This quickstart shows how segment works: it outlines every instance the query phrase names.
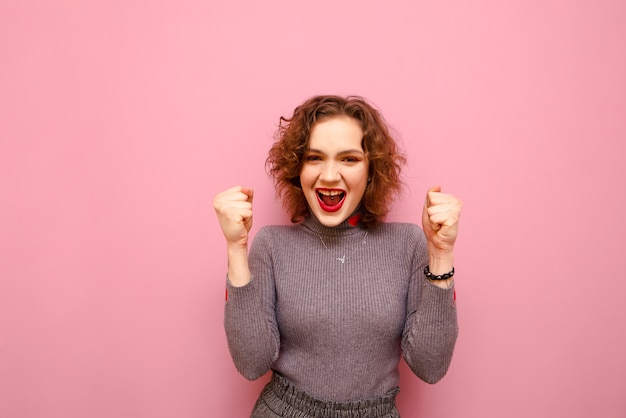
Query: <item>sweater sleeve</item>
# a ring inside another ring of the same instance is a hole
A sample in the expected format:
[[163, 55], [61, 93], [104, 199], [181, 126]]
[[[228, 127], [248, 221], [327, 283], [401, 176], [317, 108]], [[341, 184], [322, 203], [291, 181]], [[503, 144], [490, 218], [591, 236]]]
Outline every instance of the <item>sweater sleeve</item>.
[[402, 337], [402, 346], [404, 359], [412, 370], [419, 378], [428, 383], [435, 383], [442, 379], [448, 370], [451, 360], [458, 333], [458, 328], [456, 306], [454, 298], [454, 288], [446, 289], [439, 288], [428, 281], [423, 274], [424, 268], [428, 262], [428, 256], [425, 238], [421, 229], [416, 228], [417, 236], [417, 241], [412, 263], [412, 271], [409, 286], [407, 305], [407, 316]]
[[240, 287], [235, 287], [227, 280], [226, 286], [228, 295], [225, 307], [225, 314], [224, 325], [230, 354], [237, 369], [243, 376], [250, 380], [256, 379], [264, 375], [270, 368], [278, 356], [280, 344], [280, 337], [276, 320], [275, 307], [276, 298], [271, 255], [270, 236], [265, 229], [261, 229], [254, 240], [249, 253], [249, 262], [251, 274], [251, 280], [247, 285]]

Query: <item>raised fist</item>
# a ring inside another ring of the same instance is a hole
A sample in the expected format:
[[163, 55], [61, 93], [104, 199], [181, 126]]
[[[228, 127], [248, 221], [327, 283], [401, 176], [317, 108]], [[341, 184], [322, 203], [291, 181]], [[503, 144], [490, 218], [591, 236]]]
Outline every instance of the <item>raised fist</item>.
[[429, 249], [441, 254], [450, 253], [453, 251], [458, 232], [458, 223], [462, 206], [462, 202], [450, 194], [441, 193], [441, 186], [434, 186], [429, 189], [427, 193], [424, 205], [422, 217], [422, 224], [423, 230], [429, 245]]
[[237, 186], [231, 188], [216, 195], [213, 203], [219, 222], [221, 228], [228, 244], [236, 244], [245, 247], [248, 243], [248, 235], [252, 225], [252, 210], [253, 190], [249, 188], [241, 186]]

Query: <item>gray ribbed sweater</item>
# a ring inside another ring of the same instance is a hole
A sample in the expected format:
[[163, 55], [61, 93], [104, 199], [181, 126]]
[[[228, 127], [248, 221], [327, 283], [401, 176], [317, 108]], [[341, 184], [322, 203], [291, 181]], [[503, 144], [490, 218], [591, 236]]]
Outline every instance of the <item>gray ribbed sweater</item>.
[[288, 226], [267, 226], [260, 229], [250, 249], [249, 261], [252, 278], [250, 283], [242, 287], [232, 287], [227, 280], [228, 299], [225, 310], [225, 328], [229, 347], [234, 363], [241, 374], [252, 381], [272, 368], [299, 388], [318, 398], [337, 401], [359, 400], [383, 396], [397, 387], [399, 379], [397, 367], [402, 354], [415, 375], [432, 384], [444, 376], [450, 363], [458, 331], [453, 289], [440, 289], [424, 279], [423, 270], [428, 261], [426, 242], [422, 231], [416, 225], [403, 223], [385, 223], [367, 230], [344, 223], [334, 228], [324, 227], [312, 215], [301, 224]]

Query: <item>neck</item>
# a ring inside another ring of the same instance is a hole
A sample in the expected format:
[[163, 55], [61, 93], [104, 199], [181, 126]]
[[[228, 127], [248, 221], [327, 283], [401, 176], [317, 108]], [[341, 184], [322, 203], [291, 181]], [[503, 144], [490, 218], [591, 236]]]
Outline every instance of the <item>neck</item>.
[[339, 224], [339, 225], [331, 227], [321, 224], [319, 220], [312, 214], [303, 221], [302, 225], [320, 235], [329, 236], [351, 235], [352, 234], [362, 232], [364, 229], [358, 221], [359, 213], [355, 213]]

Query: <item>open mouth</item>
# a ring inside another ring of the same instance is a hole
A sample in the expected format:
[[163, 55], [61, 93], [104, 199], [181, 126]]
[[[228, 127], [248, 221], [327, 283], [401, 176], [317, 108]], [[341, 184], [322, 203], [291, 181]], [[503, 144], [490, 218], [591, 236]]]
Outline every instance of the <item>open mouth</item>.
[[324, 211], [330, 212], [334, 212], [340, 210], [345, 200], [346, 192], [342, 190], [332, 189], [316, 189], [319, 204]]

